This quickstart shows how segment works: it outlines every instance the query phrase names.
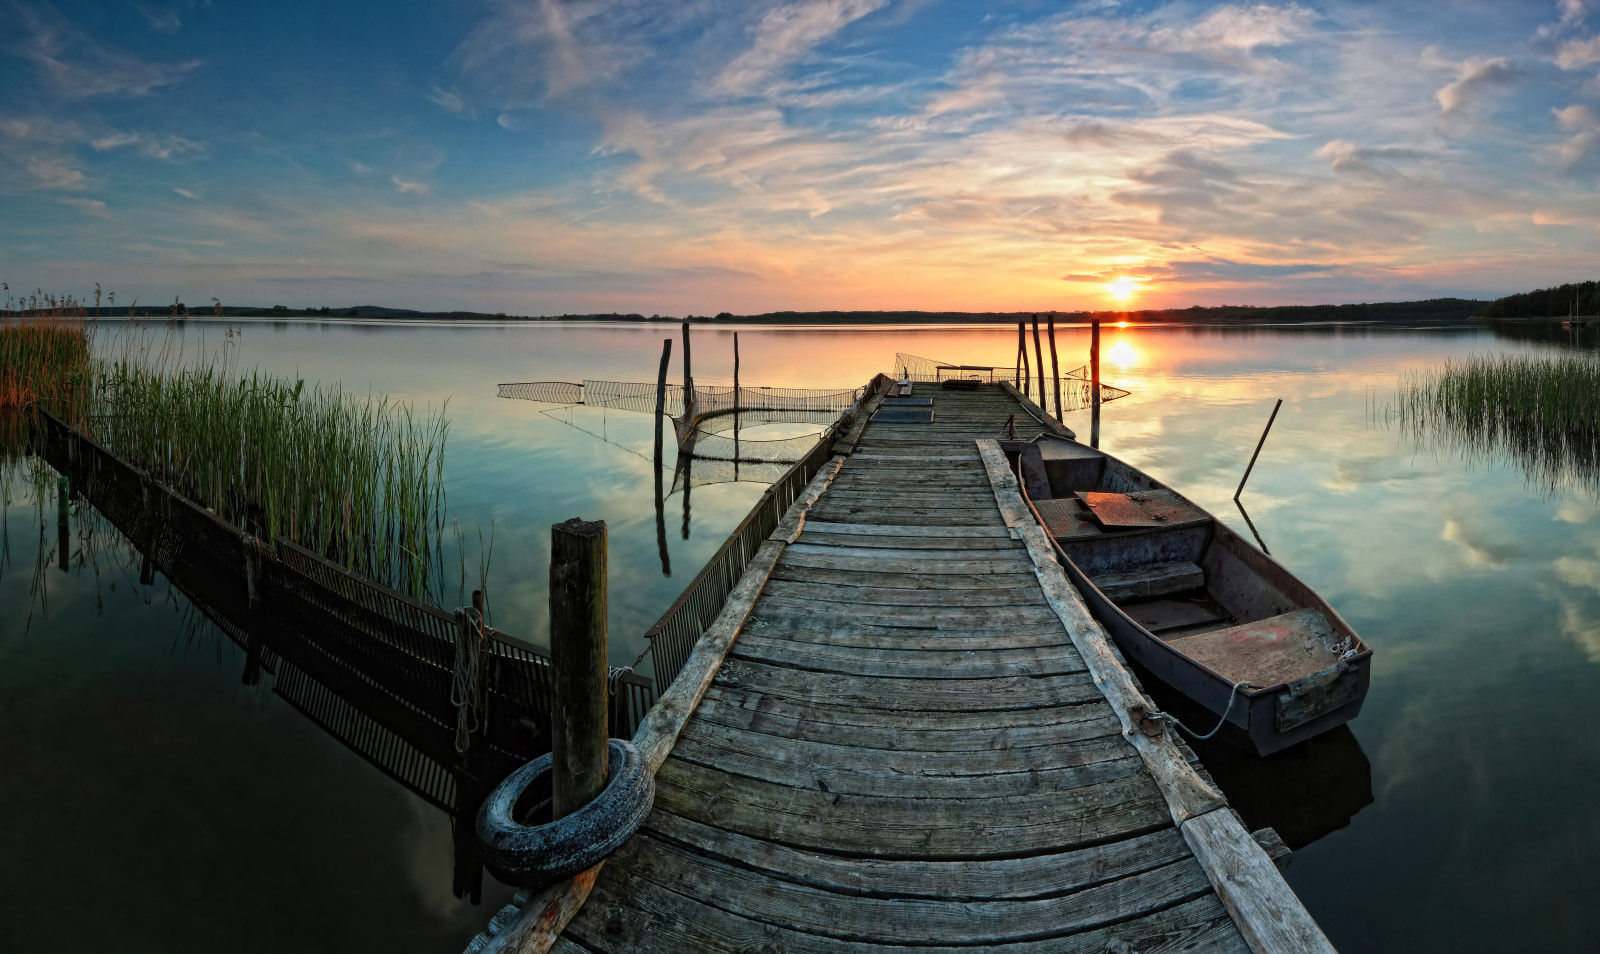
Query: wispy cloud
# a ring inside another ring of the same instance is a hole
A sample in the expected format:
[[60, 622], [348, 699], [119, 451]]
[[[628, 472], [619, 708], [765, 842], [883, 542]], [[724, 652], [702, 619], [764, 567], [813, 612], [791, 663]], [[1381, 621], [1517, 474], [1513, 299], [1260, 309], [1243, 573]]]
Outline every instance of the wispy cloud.
[[107, 205], [104, 201], [78, 197], [63, 197], [56, 200], [60, 204], [73, 208], [86, 215], [103, 219], [108, 217]]
[[716, 82], [719, 91], [734, 94], [744, 94], [756, 91], [784, 68], [810, 53], [815, 47], [855, 21], [886, 6], [887, 0], [796, 0], [780, 5], [767, 12], [753, 28], [753, 39], [750, 47], [733, 59], [721, 72]]
[[153, 7], [142, 4], [135, 4], [136, 8], [145, 19], [152, 29], [164, 33], [176, 33], [181, 29], [182, 23], [178, 14], [175, 10]]
[[403, 179], [398, 175], [391, 175], [391, 181], [400, 195], [426, 195], [430, 192], [428, 185], [423, 182]]
[[19, 3], [14, 6], [21, 24], [30, 34], [16, 49], [20, 56], [34, 63], [41, 79], [59, 94], [70, 99], [110, 95], [143, 96], [175, 84], [202, 64], [198, 58], [171, 63], [150, 61], [100, 43], [52, 8]]
[[475, 118], [475, 111], [468, 107], [459, 95], [436, 86], [427, 97], [429, 101], [434, 103], [449, 112], [462, 118], [469, 119]]

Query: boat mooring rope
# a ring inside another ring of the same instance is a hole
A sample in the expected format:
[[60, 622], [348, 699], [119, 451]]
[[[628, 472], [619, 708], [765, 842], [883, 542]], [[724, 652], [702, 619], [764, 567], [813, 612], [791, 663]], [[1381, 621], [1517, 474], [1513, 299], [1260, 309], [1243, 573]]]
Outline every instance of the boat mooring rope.
[[1152, 712], [1148, 718], [1169, 722], [1198, 741], [1208, 740], [1217, 734], [1226, 723], [1234, 704], [1235, 699], [1242, 688], [1260, 688], [1247, 680], [1241, 680], [1232, 686], [1227, 705], [1217, 725], [1209, 732], [1203, 735], [1198, 734], [1171, 714], [1163, 712]]
[[476, 608], [463, 608], [456, 611], [457, 627], [451, 696], [451, 703], [457, 707], [457, 721], [455, 745], [457, 753], [465, 753], [470, 747], [472, 738], [482, 726], [482, 715], [486, 702], [486, 690], [483, 670], [486, 658], [483, 654], [487, 636]]

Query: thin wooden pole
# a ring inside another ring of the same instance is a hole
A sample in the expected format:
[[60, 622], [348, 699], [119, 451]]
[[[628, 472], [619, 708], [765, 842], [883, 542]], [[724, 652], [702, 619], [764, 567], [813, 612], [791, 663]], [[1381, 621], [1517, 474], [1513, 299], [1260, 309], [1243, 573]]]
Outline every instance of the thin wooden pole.
[[1042, 352], [1038, 317], [1036, 313], [1032, 318], [1032, 332], [1038, 383], [1038, 401], [1042, 409], [1045, 401], [1045, 373]]
[[663, 428], [665, 412], [665, 391], [667, 374], [669, 367], [672, 342], [669, 337], [663, 340], [663, 349], [658, 371], [657, 399], [655, 413], [655, 458], [658, 463], [658, 470], [663, 451]]
[[67, 476], [63, 475], [58, 478], [58, 568], [65, 573], [69, 568], [70, 534], [70, 482]]
[[1100, 437], [1101, 405], [1100, 384], [1100, 322], [1096, 320], [1092, 322], [1090, 355], [1091, 373], [1091, 447], [1098, 448]]
[[739, 443], [740, 439], [739, 430], [740, 421], [739, 414], [739, 370], [740, 364], [738, 344], [738, 332], [733, 332], [733, 365], [734, 433], [735, 453], [734, 470], [735, 480], [737, 482], [740, 451]]
[[684, 415], [686, 423], [692, 420], [692, 407], [694, 403], [694, 390], [691, 366], [690, 333], [690, 323], [685, 319], [682, 324], [684, 389]]
[[1025, 397], [1031, 393], [1031, 365], [1027, 349], [1025, 322], [1019, 322], [1019, 347], [1021, 352], [1022, 370], [1021, 388]]
[[1055, 411], [1056, 417], [1059, 423], [1062, 418], [1061, 392], [1055, 330], [1054, 313], [1047, 315], [1048, 327], [1048, 334], [1051, 356], [1051, 370], [1053, 382]]
[[1234, 501], [1238, 500], [1246, 483], [1277, 414], [1283, 400], [1278, 399], [1260, 438], [1236, 492], [1233, 496]]
[[1024, 322], [1018, 321], [1018, 338], [1016, 362], [1016, 369], [1014, 377], [1015, 383], [1022, 389], [1023, 393], [1027, 394], [1027, 380], [1022, 376], [1026, 357], [1026, 339]]
[[552, 526], [550, 581], [550, 648], [555, 710], [552, 728], [552, 817], [565, 817], [593, 800], [604, 788], [609, 774], [607, 700], [608, 675], [607, 638], [607, 529], [604, 521], [585, 521], [575, 518]]

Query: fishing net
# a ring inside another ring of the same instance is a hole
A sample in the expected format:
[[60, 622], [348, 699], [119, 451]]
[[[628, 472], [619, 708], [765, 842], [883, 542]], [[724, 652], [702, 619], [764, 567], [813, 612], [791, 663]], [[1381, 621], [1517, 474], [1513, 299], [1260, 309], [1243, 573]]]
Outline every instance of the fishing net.
[[[1020, 389], [1031, 391], [1029, 384], [1038, 384], [1038, 369], [1030, 369], [1030, 381], [1026, 383], [1018, 380], [1017, 368], [982, 367], [977, 368], [925, 357], [896, 353], [894, 377], [899, 380], [909, 380], [919, 383], [937, 383], [954, 378], [975, 377], [985, 382], [990, 380], [1010, 382]], [[1063, 412], [1085, 409], [1091, 406], [1093, 384], [1089, 377], [1087, 365], [1061, 372], [1061, 399]], [[1101, 404], [1131, 395], [1130, 391], [1100, 382]], [[1046, 387], [1052, 387], [1047, 374]]]
[[[736, 401], [733, 387], [715, 386], [696, 386], [694, 390], [695, 411], [700, 414], [710, 414], [725, 410], [796, 411], [832, 411], [835, 416], [852, 406], [862, 390], [772, 388], [768, 387], [740, 387]], [[576, 404], [653, 414], [659, 397], [656, 384], [586, 380], [581, 384], [562, 382], [530, 382], [501, 384], [497, 386], [497, 396], [544, 403], [568, 405]], [[666, 385], [662, 394], [665, 412], [675, 418], [684, 414], [684, 391], [682, 385]]]

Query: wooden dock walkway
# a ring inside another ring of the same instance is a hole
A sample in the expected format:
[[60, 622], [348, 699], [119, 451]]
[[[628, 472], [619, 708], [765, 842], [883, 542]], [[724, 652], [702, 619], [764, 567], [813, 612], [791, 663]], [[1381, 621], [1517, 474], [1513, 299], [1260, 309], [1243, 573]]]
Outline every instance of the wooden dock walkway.
[[873, 951], [896, 948], [1111, 952], [1325, 950], [1313, 944], [1283, 947], [1240, 930], [1251, 901], [1217, 895], [1215, 857], [1209, 871], [1175, 823], [1220, 805], [1182, 805], [1162, 779], [1160, 758], [1110, 701], [1119, 691], [1092, 671], [1062, 613], [1060, 588], [1039, 567], [1041, 534], [1024, 534], [977, 442], [999, 438], [1010, 415], [1022, 440], [1042, 430], [1012, 395], [988, 387], [976, 392], [936, 391], [933, 425], [867, 424], [851, 454], [819, 474], [805, 521], [749, 586], [760, 588], [720, 667], [660, 766], [655, 809], [642, 830], [602, 866], [588, 898], [552, 949], [559, 951]]

